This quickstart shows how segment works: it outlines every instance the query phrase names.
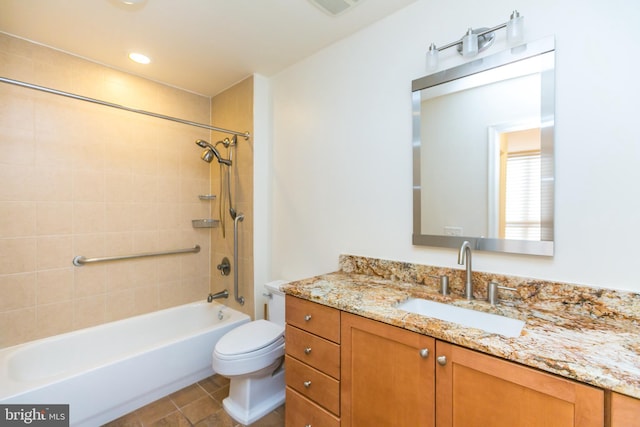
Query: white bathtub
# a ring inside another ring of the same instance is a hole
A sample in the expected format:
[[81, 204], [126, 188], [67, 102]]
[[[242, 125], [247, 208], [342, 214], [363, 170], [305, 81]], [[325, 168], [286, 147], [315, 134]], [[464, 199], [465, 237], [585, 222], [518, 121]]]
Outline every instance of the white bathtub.
[[27, 343], [0, 350], [0, 404], [70, 404], [70, 425], [96, 427], [157, 399], [213, 374], [211, 366], [212, 351], [218, 339], [228, 331], [250, 320], [249, 316], [219, 304], [202, 302], [184, 305]]

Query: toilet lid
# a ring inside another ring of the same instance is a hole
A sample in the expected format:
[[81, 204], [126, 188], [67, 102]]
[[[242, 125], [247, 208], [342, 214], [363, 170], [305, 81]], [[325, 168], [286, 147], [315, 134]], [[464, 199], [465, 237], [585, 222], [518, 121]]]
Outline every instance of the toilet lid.
[[223, 336], [217, 343], [215, 347], [215, 351], [220, 354], [227, 355], [238, 355], [256, 351], [273, 343], [283, 336], [285, 327], [262, 319], [246, 323], [232, 330]]

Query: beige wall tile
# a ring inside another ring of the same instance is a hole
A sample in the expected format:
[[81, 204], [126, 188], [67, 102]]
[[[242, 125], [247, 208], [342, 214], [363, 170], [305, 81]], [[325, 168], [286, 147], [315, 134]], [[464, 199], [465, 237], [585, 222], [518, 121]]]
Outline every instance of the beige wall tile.
[[31, 201], [35, 198], [37, 183], [38, 182], [35, 176], [35, 168], [31, 166], [9, 165], [3, 165], [0, 168], [0, 182], [3, 182], [0, 186], [0, 201]]
[[[193, 142], [199, 138], [211, 140], [210, 132], [202, 129], [8, 85], [0, 85], [0, 149], [4, 154], [0, 159], [0, 247], [0, 347], [204, 298], [208, 289], [210, 269], [210, 229], [193, 230], [191, 219], [211, 217], [211, 202], [200, 202], [197, 195], [210, 193], [211, 166], [199, 159], [201, 149]], [[14, 78], [121, 104], [204, 123], [210, 121], [210, 99], [140, 78], [0, 33], [0, 66]], [[196, 244], [202, 245], [202, 253], [93, 264], [77, 267], [72, 265], [73, 256], [93, 258], [190, 247]], [[13, 322], [20, 322], [17, 327], [4, 330]]]
[[158, 175], [153, 175], [133, 174], [132, 179], [132, 193], [134, 201], [140, 203], [154, 203], [158, 201], [159, 186], [158, 185]]
[[106, 283], [106, 266], [104, 265], [92, 264], [94, 265], [86, 265], [82, 267], [74, 268], [74, 299], [80, 299], [92, 296], [104, 296], [107, 290]]
[[63, 333], [73, 330], [73, 301], [65, 301], [56, 303], [37, 306], [37, 318], [36, 322], [37, 326], [37, 337], [40, 338], [46, 337]]
[[18, 88], [4, 85], [0, 87], [0, 95], [4, 101], [0, 105], [0, 124], [3, 129], [8, 129], [12, 132], [15, 130], [23, 130], [32, 133], [34, 129], [35, 106], [33, 97], [31, 93], [25, 93]]
[[0, 341], [4, 347], [14, 345], [35, 339], [37, 338], [37, 329], [36, 307], [30, 307], [23, 309], [0, 312]]
[[36, 277], [35, 273], [30, 272], [20, 274], [0, 275], [0, 295], [3, 295], [0, 299], [0, 312], [33, 307], [36, 305]]
[[38, 305], [56, 303], [71, 300], [74, 294], [73, 270], [70, 266], [69, 268], [43, 271], [39, 271], [36, 276], [37, 290], [37, 301]]
[[134, 202], [133, 193], [133, 175], [130, 173], [112, 173], [110, 172], [105, 174], [105, 202]]
[[[8, 125], [4, 126], [4, 120], [0, 119], [0, 146], [0, 151], [2, 155], [0, 159], [0, 164], [25, 165], [33, 165], [35, 154], [35, 142], [33, 128], [28, 129], [14, 128]], [[2, 98], [2, 93], [0, 90], [0, 98]]]
[[73, 218], [72, 225], [74, 234], [95, 233], [106, 231], [106, 204], [102, 202], [73, 202]]
[[133, 316], [136, 314], [135, 305], [135, 290], [126, 290], [124, 291], [112, 292], [107, 295], [106, 306], [106, 317], [107, 321], [111, 321], [118, 320]]
[[72, 233], [73, 217], [73, 202], [38, 202], [36, 206], [36, 235], [66, 235]]
[[148, 203], [144, 202], [142, 203], [133, 203], [128, 207], [129, 211], [126, 220], [131, 228], [131, 230], [138, 231], [149, 231], [158, 229], [158, 205], [154, 203]]
[[73, 240], [71, 236], [44, 236], [37, 238], [37, 252], [36, 265], [38, 270], [44, 270], [62, 268], [71, 266], [73, 257], [72, 244]]
[[110, 294], [133, 288], [135, 284], [133, 280], [134, 272], [134, 266], [129, 262], [121, 261], [123, 262], [111, 262], [106, 265], [106, 278], [107, 294]]
[[176, 280], [177, 281], [171, 281], [163, 282], [159, 283], [158, 288], [158, 308], [161, 309], [167, 308], [181, 304], [182, 298], [182, 291], [180, 281]]
[[8, 238], [0, 240], [0, 275], [35, 271], [36, 267], [36, 238]]
[[72, 201], [72, 182], [73, 182], [71, 169], [65, 169], [49, 167], [36, 167], [34, 170], [34, 178], [37, 183], [35, 186], [34, 197], [40, 201]]
[[158, 287], [154, 285], [155, 286], [148, 286], [140, 288], [136, 288], [134, 291], [134, 308], [136, 315], [144, 314], [158, 310]]
[[73, 176], [73, 201], [88, 201], [103, 202], [105, 199], [105, 175], [103, 171], [97, 170], [75, 170]]
[[[234, 166], [232, 170], [232, 191], [237, 211], [243, 213], [245, 218], [239, 225], [239, 291], [245, 298], [245, 304], [241, 306], [233, 300], [228, 301], [230, 306], [252, 316], [254, 315], [253, 302], [254, 285], [253, 280], [253, 214], [252, 210], [253, 190], [253, 157], [250, 142], [241, 137], [238, 140], [238, 146], [234, 152]], [[252, 132], [253, 112], [253, 78], [248, 78], [212, 99], [212, 122], [221, 127]], [[227, 256], [232, 260], [233, 250], [233, 223], [226, 212], [226, 238], [222, 239], [222, 229], [215, 229], [212, 233], [212, 253], [211, 265], [217, 265], [222, 256]], [[219, 290], [233, 285], [233, 270], [230, 276], [224, 277], [215, 274], [211, 274], [211, 290]], [[211, 165], [211, 192], [217, 193], [220, 181], [217, 166]], [[214, 139], [221, 136], [216, 132]], [[218, 213], [212, 213], [217, 218]]]
[[181, 263], [179, 258], [175, 257], [166, 257], [157, 265], [158, 281], [159, 285], [169, 283], [176, 282], [180, 280], [181, 274]]
[[32, 202], [0, 202], [0, 232], [0, 238], [32, 236], [36, 233], [36, 203]]
[[97, 295], [89, 297], [74, 299], [74, 318], [73, 325], [74, 329], [84, 328], [105, 323], [106, 319], [106, 299], [105, 295]]
[[133, 231], [133, 225], [131, 219], [135, 213], [133, 205], [130, 203], [110, 203], [106, 204], [105, 217], [105, 221], [106, 231], [111, 232], [129, 232]]

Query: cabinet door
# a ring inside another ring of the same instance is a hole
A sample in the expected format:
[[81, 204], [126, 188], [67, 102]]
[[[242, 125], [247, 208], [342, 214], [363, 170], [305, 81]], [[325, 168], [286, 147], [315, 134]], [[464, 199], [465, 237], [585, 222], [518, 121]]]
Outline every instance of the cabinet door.
[[611, 398], [610, 403], [611, 407], [610, 414], [611, 418], [610, 427], [640, 427], [640, 399], [637, 399], [616, 393], [611, 393]]
[[342, 339], [341, 356], [341, 427], [368, 427], [377, 426], [412, 427], [434, 427], [434, 413], [434, 357], [435, 339], [382, 323], [343, 312], [341, 319], [341, 335]]
[[460, 347], [439, 341], [436, 345], [436, 389], [436, 414], [438, 427], [511, 427], [515, 426], [530, 427], [602, 427], [604, 422], [604, 394], [602, 390]]

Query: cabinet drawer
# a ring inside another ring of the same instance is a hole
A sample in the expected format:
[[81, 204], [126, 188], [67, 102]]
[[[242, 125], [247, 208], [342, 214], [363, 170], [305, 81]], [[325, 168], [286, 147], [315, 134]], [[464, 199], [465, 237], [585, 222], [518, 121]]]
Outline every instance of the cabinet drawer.
[[287, 387], [286, 392], [286, 414], [285, 425], [288, 427], [304, 427], [308, 426], [331, 427], [340, 427], [340, 420], [319, 406], [308, 400], [298, 393]]
[[289, 356], [286, 356], [285, 375], [286, 385], [291, 388], [337, 415], [339, 415], [339, 393], [340, 383], [333, 378]]
[[287, 324], [286, 331], [286, 342], [285, 347], [287, 354], [337, 379], [340, 379], [340, 346], [332, 342]]
[[286, 295], [286, 322], [291, 325], [320, 336], [336, 343], [340, 343], [340, 311], [336, 309], [288, 295]]

